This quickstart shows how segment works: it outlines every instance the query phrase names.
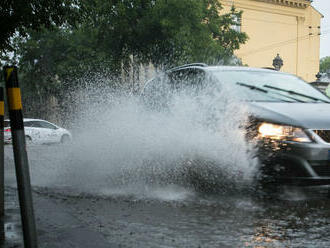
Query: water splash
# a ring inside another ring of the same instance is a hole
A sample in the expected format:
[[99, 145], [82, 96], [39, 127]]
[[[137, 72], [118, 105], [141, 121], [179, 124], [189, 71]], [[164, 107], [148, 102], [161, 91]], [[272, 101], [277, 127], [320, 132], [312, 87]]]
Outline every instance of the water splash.
[[154, 197], [158, 196], [163, 199], [183, 198], [189, 196], [197, 189], [206, 189], [228, 190], [228, 188], [241, 188], [252, 182], [256, 162], [252, 158], [249, 145], [245, 141], [244, 131], [240, 128], [246, 120], [247, 116], [246, 111], [240, 102], [236, 101], [230, 91], [225, 89], [208, 91], [198, 94], [193, 93], [189, 90], [178, 92], [172, 96], [164, 111], [155, 111], [146, 106], [145, 101], [141, 101], [140, 97], [120, 92], [115, 92], [109, 87], [95, 87], [95, 81], [92, 88], [87, 82], [85, 88], [74, 94], [75, 105], [72, 124], [74, 137], [74, 142], [71, 146], [58, 148], [58, 156], [53, 155], [53, 159], [43, 158], [43, 168], [34, 171], [34, 184], [52, 187], [67, 187], [82, 192], [105, 194], [115, 194], [138, 195], [145, 197]]

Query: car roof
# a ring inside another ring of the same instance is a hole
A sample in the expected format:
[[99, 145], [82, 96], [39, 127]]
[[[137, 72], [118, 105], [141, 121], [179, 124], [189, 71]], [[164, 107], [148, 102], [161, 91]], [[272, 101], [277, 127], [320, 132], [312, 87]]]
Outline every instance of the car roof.
[[180, 71], [180, 70], [197, 68], [206, 71], [212, 71], [210, 72], [219, 71], [242, 71], [257, 72], [276, 73], [291, 75], [291, 74], [283, 72], [277, 71], [275, 69], [271, 68], [258, 68], [243, 66], [225, 66], [221, 65], [215, 66], [210, 66], [206, 64], [200, 63], [192, 63], [194, 64], [189, 64], [176, 67], [170, 69], [166, 71], [167, 73], [176, 71]]
[[24, 118], [23, 121], [43, 121], [45, 120], [38, 119], [28, 118]]
[[[30, 121], [44, 121], [46, 120], [39, 119], [27, 118], [23, 118], [23, 122]], [[7, 121], [11, 121], [8, 119], [4, 120]], [[47, 120], [46, 122], [48, 122]]]
[[269, 73], [274, 74], [274, 73], [278, 74], [295, 76], [298, 77], [296, 75], [284, 72], [278, 71], [272, 68], [259, 68], [243, 66], [226, 66], [222, 65], [214, 66], [210, 66], [206, 64], [200, 63], [195, 63], [191, 64], [188, 64], [172, 68], [164, 72], [156, 73], [158, 74], [145, 82], [144, 86], [148, 85], [153, 80], [161, 75], [166, 74], [173, 72], [176, 72], [187, 69], [199, 69], [204, 71], [213, 73], [219, 71], [223, 72], [228, 71], [234, 72], [235, 71], [257, 72]]

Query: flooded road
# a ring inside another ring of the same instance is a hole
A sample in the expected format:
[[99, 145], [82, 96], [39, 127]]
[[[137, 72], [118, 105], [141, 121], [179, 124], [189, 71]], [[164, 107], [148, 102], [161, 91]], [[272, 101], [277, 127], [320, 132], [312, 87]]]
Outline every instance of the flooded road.
[[249, 197], [238, 195], [234, 197], [227, 196], [210, 199], [199, 197], [193, 200], [182, 202], [170, 202], [127, 199], [115, 199], [111, 198], [102, 200], [82, 199], [77, 200], [73, 199], [66, 200], [65, 204], [73, 210], [77, 211], [76, 215], [88, 224], [104, 234], [108, 239], [125, 247], [328, 247], [330, 243], [329, 236], [330, 220], [329, 201], [325, 200], [292, 202], [288, 201], [275, 201], [265, 202], [254, 200]]
[[[107, 191], [103, 186], [97, 192], [95, 188], [88, 192], [84, 186], [79, 189], [76, 184], [71, 185], [66, 174], [72, 172], [63, 161], [69, 161], [71, 147], [52, 145], [50, 146], [30, 146], [28, 149], [34, 192], [36, 214], [40, 244], [40, 247], [57, 247], [49, 245], [49, 232], [56, 230], [57, 233], [75, 226], [83, 226], [102, 236], [109, 243], [109, 247], [241, 247], [330, 247], [330, 201], [325, 195], [312, 193], [307, 194], [305, 190], [297, 190], [289, 189], [271, 197], [261, 197], [257, 194], [242, 192], [211, 194], [197, 191], [189, 187], [178, 186], [173, 184], [163, 185], [153, 189], [151, 185], [144, 185], [144, 191], [140, 188], [135, 191], [122, 186], [112, 189], [110, 185]], [[8, 189], [7, 198], [13, 197], [15, 184], [11, 146], [6, 146], [6, 181]], [[47, 207], [47, 200], [70, 217], [61, 224], [51, 224], [52, 220], [43, 221]], [[17, 235], [11, 231], [9, 238], [17, 239]], [[11, 211], [15, 211], [15, 204], [10, 204]]]

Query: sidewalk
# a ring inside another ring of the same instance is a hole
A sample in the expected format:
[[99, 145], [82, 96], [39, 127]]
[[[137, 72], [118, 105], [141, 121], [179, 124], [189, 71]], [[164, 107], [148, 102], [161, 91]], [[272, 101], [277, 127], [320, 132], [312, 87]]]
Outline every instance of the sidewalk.
[[[96, 232], [87, 226], [72, 215], [68, 209], [56, 202], [46, 196], [37, 193], [33, 193], [34, 207], [38, 237], [39, 247], [50, 248], [100, 248], [119, 247], [118, 245], [110, 244], [101, 233]], [[6, 239], [4, 248], [16, 248], [23, 247], [20, 216], [19, 211], [18, 197], [16, 189], [7, 187], [5, 189], [5, 225]]]

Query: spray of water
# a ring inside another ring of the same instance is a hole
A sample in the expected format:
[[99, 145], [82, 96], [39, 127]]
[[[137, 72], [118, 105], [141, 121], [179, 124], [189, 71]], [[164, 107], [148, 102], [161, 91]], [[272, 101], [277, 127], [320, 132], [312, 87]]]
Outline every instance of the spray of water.
[[75, 108], [71, 113], [74, 138], [74, 143], [66, 147], [59, 148], [60, 155], [52, 163], [52, 171], [48, 168], [44, 170], [42, 176], [35, 172], [34, 180], [35, 184], [60, 187], [65, 186], [80, 192], [104, 194], [119, 194], [149, 197], [158, 197], [164, 199], [180, 199], [191, 195], [198, 190], [226, 191], [230, 188], [240, 188], [245, 187], [253, 181], [255, 162], [252, 158], [249, 146], [245, 141], [244, 132], [240, 127], [244, 124], [247, 116], [244, 108], [229, 91], [223, 89], [218, 91], [214, 90], [196, 93], [189, 90], [180, 91], [172, 95], [165, 108], [161, 110], [152, 108], [138, 97], [118, 91], [114, 92], [110, 87], [96, 87], [96, 81], [91, 84], [87, 83], [85, 88], [74, 93]]

